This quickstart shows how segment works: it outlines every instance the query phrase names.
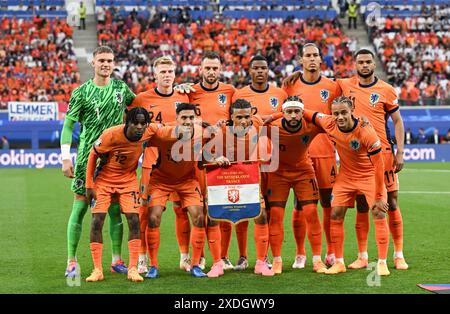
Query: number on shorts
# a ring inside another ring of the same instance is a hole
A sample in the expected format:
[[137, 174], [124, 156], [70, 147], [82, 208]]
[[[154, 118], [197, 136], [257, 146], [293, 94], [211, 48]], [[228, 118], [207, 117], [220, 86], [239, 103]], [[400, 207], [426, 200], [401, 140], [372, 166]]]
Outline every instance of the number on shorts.
[[310, 179], [310, 182], [314, 191], [317, 191], [318, 189], [317, 183], [315, 179]]
[[390, 174], [392, 178], [392, 182], [395, 182], [395, 175], [393, 171], [391, 170], [389, 171], [385, 171], [385, 174], [388, 185], [391, 182], [389, 176]]
[[133, 197], [134, 202], [135, 204], [139, 204], [139, 196], [137, 192], [131, 192], [131, 193]]
[[336, 171], [334, 166], [332, 166], [331, 173], [329, 174], [333, 177], [336, 177]]

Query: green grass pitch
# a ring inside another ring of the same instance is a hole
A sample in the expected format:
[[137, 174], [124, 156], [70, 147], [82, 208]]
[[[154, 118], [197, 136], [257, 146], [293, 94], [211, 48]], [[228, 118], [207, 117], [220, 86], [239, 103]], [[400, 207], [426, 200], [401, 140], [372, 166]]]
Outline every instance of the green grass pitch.
[[[110, 244], [107, 222], [104, 228], [104, 256], [105, 281], [97, 283], [86, 283], [85, 279], [92, 269], [89, 244], [90, 212], [86, 215], [83, 226], [83, 235], [79, 246], [78, 257], [82, 272], [80, 285], [68, 286], [64, 274], [66, 263], [66, 226], [72, 203], [72, 195], [69, 188], [71, 181], [63, 177], [59, 169], [1, 169], [0, 174], [0, 222], [1, 226], [0, 249], [0, 260], [2, 264], [0, 293], [166, 293], [170, 294], [201, 293], [275, 293], [279, 294], [316, 293], [427, 293], [415, 286], [419, 283], [449, 283], [450, 278], [446, 263], [450, 255], [449, 247], [450, 231], [450, 163], [412, 163], [407, 165], [400, 175], [401, 190], [399, 203], [404, 217], [404, 250], [410, 269], [406, 271], [398, 271], [393, 268], [391, 239], [388, 263], [392, 276], [382, 278], [380, 282], [374, 281], [373, 270], [349, 270], [344, 274], [330, 276], [313, 273], [310, 248], [307, 242], [308, 266], [301, 271], [290, 268], [296, 251], [290, 223], [292, 204], [285, 213], [285, 237], [283, 249], [283, 275], [267, 278], [253, 274], [253, 267], [242, 273], [229, 271], [222, 277], [215, 279], [197, 279], [178, 269], [179, 255], [175, 237], [173, 212], [170, 208], [163, 214], [161, 230], [161, 244], [159, 254], [161, 278], [141, 283], [128, 282], [125, 276], [109, 273], [110, 255]], [[353, 261], [357, 253], [354, 226], [355, 210], [349, 210], [346, 218], [345, 259], [347, 264]], [[250, 223], [249, 238], [249, 264], [254, 265], [253, 223]], [[370, 262], [375, 262], [376, 252], [372, 225], [369, 241]], [[229, 255], [233, 263], [237, 260], [237, 246], [234, 231]], [[124, 257], [128, 261], [127, 239], [125, 234], [123, 247]], [[211, 264], [211, 257], [206, 250], [208, 269]]]

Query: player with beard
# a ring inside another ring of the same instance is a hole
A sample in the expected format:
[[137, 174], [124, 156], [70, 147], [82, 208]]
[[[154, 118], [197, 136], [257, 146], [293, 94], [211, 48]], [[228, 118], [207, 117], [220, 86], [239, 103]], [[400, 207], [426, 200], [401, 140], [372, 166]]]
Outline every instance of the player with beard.
[[[374, 76], [375, 64], [374, 54], [370, 50], [360, 49], [355, 55], [357, 74], [353, 78], [337, 80], [342, 90], [342, 94], [353, 100], [355, 115], [366, 116], [374, 128], [381, 141], [384, 163], [384, 179], [388, 194], [389, 209], [388, 213], [389, 227], [394, 243], [394, 264], [396, 269], [406, 270], [408, 266], [403, 255], [403, 221], [398, 202], [398, 193], [399, 185], [397, 173], [403, 169], [404, 129], [403, 121], [399, 110], [398, 99], [395, 89], [387, 83]], [[348, 267], [357, 269], [367, 267], [368, 263], [367, 243], [369, 228], [369, 210], [366, 200], [363, 196], [359, 196], [356, 226], [356, 231], [358, 243], [358, 259]], [[387, 125], [389, 116], [393, 119], [397, 149], [395, 153]]]
[[[300, 55], [299, 62], [302, 66], [303, 74], [299, 71], [287, 78], [283, 88], [289, 96], [296, 96], [300, 98], [307, 109], [327, 114], [331, 114], [331, 104], [334, 98], [340, 95], [340, 88], [336, 82], [326, 77], [321, 75], [320, 68], [322, 61], [322, 57], [320, 49], [313, 43], [306, 43], [300, 51]], [[331, 191], [335, 181], [337, 173], [337, 167], [334, 147], [326, 134], [318, 134], [309, 147], [309, 153], [312, 160], [318, 184], [323, 218], [323, 228], [325, 235], [327, 246], [327, 252], [325, 260], [326, 264], [330, 265], [334, 264], [334, 252], [330, 240]], [[305, 268], [306, 256], [304, 243], [307, 230], [309, 239], [312, 239], [311, 228], [306, 228], [307, 222], [306, 216], [301, 206], [296, 206], [292, 218], [293, 229], [297, 247], [297, 251], [295, 260], [292, 268]]]

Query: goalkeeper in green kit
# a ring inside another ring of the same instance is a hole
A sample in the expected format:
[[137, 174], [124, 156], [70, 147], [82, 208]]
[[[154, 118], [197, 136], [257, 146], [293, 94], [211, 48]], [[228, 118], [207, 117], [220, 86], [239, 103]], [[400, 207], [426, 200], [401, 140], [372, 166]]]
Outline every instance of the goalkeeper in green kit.
[[[71, 213], [67, 228], [68, 248], [68, 263], [65, 276], [72, 278], [76, 276], [78, 267], [76, 256], [76, 251], [81, 235], [83, 218], [88, 208], [87, 199], [85, 195], [85, 181], [88, 156], [93, 145], [105, 129], [122, 123], [125, 110], [132, 102], [135, 95], [123, 81], [110, 78], [114, 68], [114, 54], [112, 49], [103, 45], [94, 51], [92, 65], [94, 69], [94, 78], [89, 80], [74, 90], [71, 96], [61, 136], [62, 169], [64, 176], [73, 178], [71, 189], [75, 194]], [[109, 209], [110, 223], [110, 234], [112, 241], [112, 260], [111, 271], [126, 274], [128, 270], [121, 258], [121, 249], [123, 228], [119, 204], [113, 201]], [[76, 122], [81, 123], [81, 130], [75, 168], [74, 171], [70, 153], [70, 149], [72, 138], [73, 128]]]

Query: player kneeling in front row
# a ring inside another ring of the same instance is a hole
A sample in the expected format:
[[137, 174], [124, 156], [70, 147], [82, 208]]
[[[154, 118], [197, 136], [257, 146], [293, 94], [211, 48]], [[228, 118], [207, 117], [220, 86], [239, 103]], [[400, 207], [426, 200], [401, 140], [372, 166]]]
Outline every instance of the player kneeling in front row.
[[304, 114], [305, 119], [312, 122], [324, 130], [335, 144], [337, 150], [341, 158], [340, 170], [332, 191], [331, 234], [331, 241], [334, 246], [337, 262], [323, 273], [328, 274], [334, 274], [346, 272], [343, 255], [344, 233], [344, 219], [348, 207], [354, 207], [355, 199], [358, 193], [362, 193], [371, 207], [375, 228], [375, 236], [378, 249], [377, 275], [390, 275], [386, 262], [389, 242], [389, 234], [386, 216], [388, 205], [386, 201], [387, 195], [384, 185], [384, 180], [383, 176], [384, 168], [381, 152], [381, 143], [375, 131], [371, 125], [364, 125], [353, 116], [353, 102], [345, 96], [340, 96], [333, 101], [331, 109], [332, 116], [306, 110]]
[[152, 172], [150, 180], [150, 200], [148, 212], [148, 225], [146, 231], [148, 253], [150, 258], [150, 268], [145, 278], [153, 279], [159, 277], [158, 261], [157, 257], [160, 241], [160, 226], [162, 214], [165, 209], [166, 203], [171, 193], [177, 193], [180, 199], [182, 208], [187, 210], [190, 214], [193, 226], [191, 233], [192, 257], [192, 263], [191, 274], [195, 277], [207, 277], [199, 266], [201, 254], [205, 241], [205, 217], [203, 213], [203, 199], [198, 181], [196, 177], [195, 169], [202, 153], [202, 127], [194, 124], [196, 117], [196, 106], [188, 103], [179, 103], [176, 110], [176, 126], [166, 126], [158, 130], [154, 137], [149, 141], [148, 146], [158, 147], [159, 151], [158, 164]]
[[[95, 143], [89, 155], [86, 177], [86, 196], [90, 204], [93, 216], [91, 225], [90, 242], [90, 247], [94, 265], [93, 273], [85, 281], [92, 282], [104, 280], [102, 264], [103, 241], [102, 230], [105, 217], [113, 197], [118, 198], [121, 210], [127, 218], [129, 229], [129, 253], [130, 257], [128, 271], [128, 279], [134, 281], [143, 281], [137, 270], [137, 262], [140, 245], [139, 214], [139, 200], [138, 181], [136, 171], [143, 148], [143, 143], [149, 139], [159, 127], [155, 124], [147, 127], [150, 121], [149, 112], [138, 106], [127, 113], [126, 124], [113, 127], [106, 130]], [[98, 158], [100, 162], [97, 167]]]

